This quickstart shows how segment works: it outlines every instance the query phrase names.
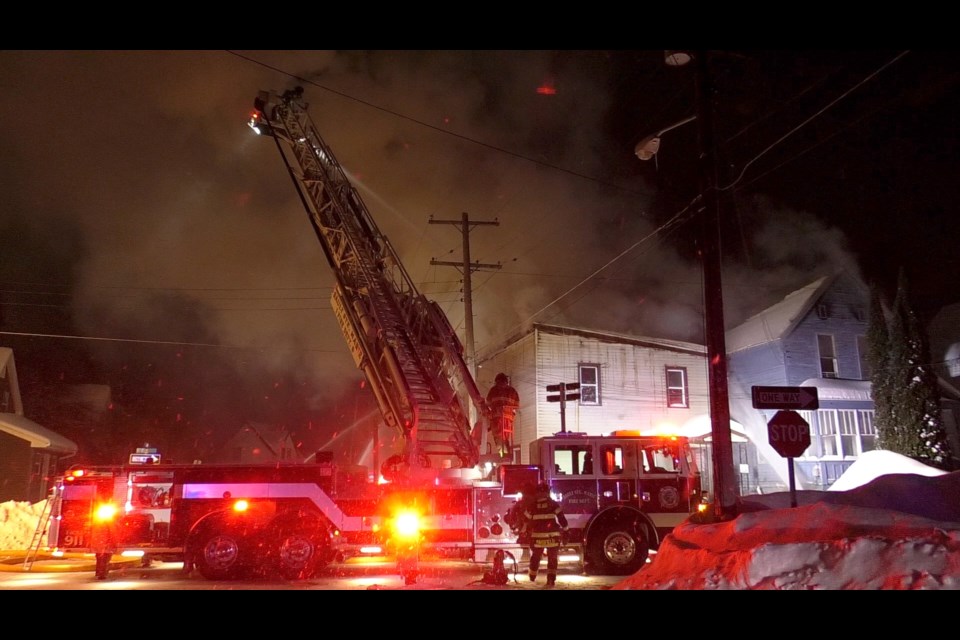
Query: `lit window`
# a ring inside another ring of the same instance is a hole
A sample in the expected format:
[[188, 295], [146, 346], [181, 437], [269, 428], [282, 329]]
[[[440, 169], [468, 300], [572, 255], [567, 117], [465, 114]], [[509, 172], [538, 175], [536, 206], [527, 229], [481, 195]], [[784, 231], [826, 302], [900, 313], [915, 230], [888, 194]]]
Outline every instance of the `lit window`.
[[689, 405], [687, 383], [687, 373], [686, 368], [680, 367], [666, 367], [666, 374], [667, 406], [671, 408], [687, 408]]
[[579, 364], [579, 371], [580, 393], [580, 403], [583, 405], [601, 405], [600, 384], [600, 365], [596, 364]]

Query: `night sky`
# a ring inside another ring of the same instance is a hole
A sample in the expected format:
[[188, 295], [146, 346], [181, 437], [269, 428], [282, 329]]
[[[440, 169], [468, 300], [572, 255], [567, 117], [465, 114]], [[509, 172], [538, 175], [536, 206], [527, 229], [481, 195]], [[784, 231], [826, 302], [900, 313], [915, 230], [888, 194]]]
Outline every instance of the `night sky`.
[[[471, 232], [471, 259], [503, 268], [473, 273], [476, 346], [480, 354], [536, 321], [703, 342], [701, 283], [693, 223], [667, 224], [698, 194], [696, 124], [665, 133], [657, 158], [643, 163], [633, 154], [637, 140], [695, 113], [694, 67], [670, 68], [657, 51], [165, 51], [56, 52], [0, 51], [0, 253], [0, 345], [14, 347], [27, 416], [75, 440], [91, 458], [112, 458], [140, 439], [166, 443], [181, 459], [204, 456], [246, 420], [287, 427], [309, 452], [373, 410], [330, 309], [332, 275], [272, 141], [257, 137], [246, 125], [257, 90], [304, 87], [312, 118], [423, 293], [440, 302], [454, 326], [463, 331], [461, 276], [455, 268], [430, 265], [430, 260], [459, 261], [462, 239], [455, 226], [431, 224], [427, 220], [499, 220]], [[960, 53], [925, 50], [761, 51], [714, 51], [710, 57], [716, 109], [715, 131], [726, 203], [723, 226], [725, 316], [728, 328], [823, 274], [845, 267], [892, 293], [898, 269], [906, 269], [915, 308], [927, 318], [942, 305], [960, 301], [958, 239]], [[50, 408], [64, 384], [110, 384], [115, 399], [111, 427], [95, 426], [76, 410]]]

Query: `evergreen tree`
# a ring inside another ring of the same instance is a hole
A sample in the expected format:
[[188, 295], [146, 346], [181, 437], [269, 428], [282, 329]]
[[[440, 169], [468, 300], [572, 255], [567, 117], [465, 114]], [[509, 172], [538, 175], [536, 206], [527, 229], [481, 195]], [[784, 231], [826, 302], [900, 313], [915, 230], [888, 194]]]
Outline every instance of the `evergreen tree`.
[[890, 416], [895, 423], [897, 446], [895, 451], [935, 466], [946, 466], [951, 458], [947, 435], [942, 423], [938, 382], [931, 363], [929, 341], [925, 330], [917, 315], [910, 306], [906, 275], [902, 269], [899, 273], [897, 291], [888, 337], [890, 348], [889, 376], [892, 383], [889, 388]]
[[867, 360], [870, 368], [871, 392], [875, 409], [874, 424], [877, 434], [877, 446], [881, 449], [899, 452], [899, 446], [895, 423], [891, 411], [890, 340], [887, 320], [879, 290], [875, 285], [871, 289], [870, 312], [867, 336], [868, 347]]

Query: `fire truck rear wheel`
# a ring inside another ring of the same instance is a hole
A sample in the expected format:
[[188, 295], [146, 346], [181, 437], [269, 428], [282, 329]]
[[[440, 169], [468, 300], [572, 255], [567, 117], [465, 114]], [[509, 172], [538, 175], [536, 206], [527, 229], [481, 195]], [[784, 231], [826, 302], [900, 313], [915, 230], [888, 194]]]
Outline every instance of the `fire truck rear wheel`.
[[213, 531], [198, 538], [194, 560], [195, 565], [203, 577], [210, 580], [229, 580], [239, 577], [241, 567], [242, 539], [238, 536], [219, 531]]
[[323, 551], [310, 533], [296, 532], [285, 536], [279, 541], [278, 550], [278, 570], [285, 579], [293, 580], [310, 578], [318, 568], [318, 564]]
[[645, 563], [649, 553], [649, 546], [642, 534], [633, 534], [630, 526], [619, 526], [615, 522], [592, 534], [588, 544], [588, 552], [593, 572], [602, 575], [627, 575], [632, 574], [639, 570]]

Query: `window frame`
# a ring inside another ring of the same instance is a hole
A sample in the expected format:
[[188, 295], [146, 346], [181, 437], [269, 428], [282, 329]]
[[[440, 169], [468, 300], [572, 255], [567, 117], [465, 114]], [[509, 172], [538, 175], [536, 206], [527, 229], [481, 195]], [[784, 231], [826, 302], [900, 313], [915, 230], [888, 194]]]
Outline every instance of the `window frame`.
[[[665, 378], [666, 404], [667, 408], [683, 408], [685, 409], [690, 407], [689, 388], [689, 379], [686, 367], [670, 365], [665, 365]], [[682, 383], [680, 387], [671, 386], [670, 381], [670, 376], [671, 372], [679, 372], [682, 379]], [[681, 401], [678, 405], [671, 402], [671, 390], [680, 389], [681, 397]]]
[[[599, 363], [578, 363], [578, 376], [580, 396], [579, 404], [589, 406], [598, 406], [602, 405], [601, 368]], [[595, 372], [595, 382], [584, 383], [584, 371], [592, 368]], [[595, 389], [595, 400], [584, 400], [584, 392], [586, 388], [591, 388]]]
[[[833, 334], [817, 333], [818, 368], [820, 374], [820, 378], [829, 379], [838, 379], [840, 376], [835, 337]], [[832, 354], [824, 354], [821, 345], [821, 338], [829, 339]], [[824, 370], [824, 360], [829, 360], [832, 364], [833, 372], [828, 372]]]

